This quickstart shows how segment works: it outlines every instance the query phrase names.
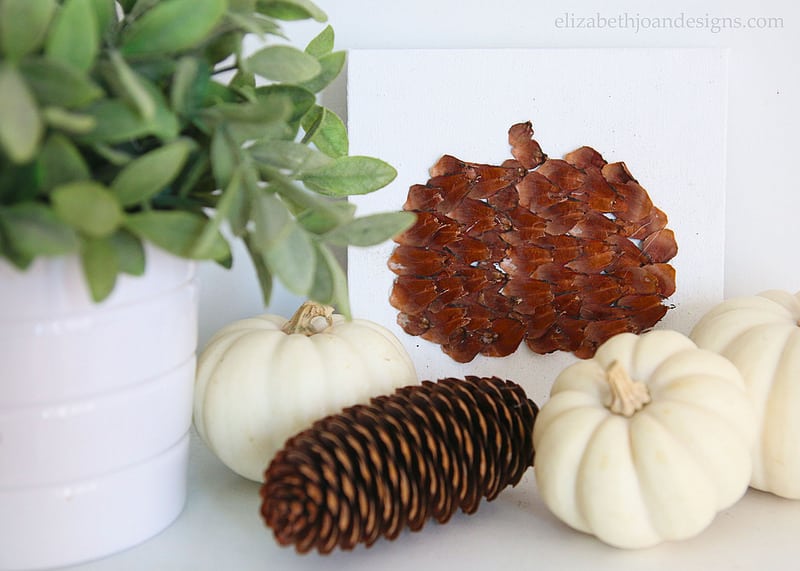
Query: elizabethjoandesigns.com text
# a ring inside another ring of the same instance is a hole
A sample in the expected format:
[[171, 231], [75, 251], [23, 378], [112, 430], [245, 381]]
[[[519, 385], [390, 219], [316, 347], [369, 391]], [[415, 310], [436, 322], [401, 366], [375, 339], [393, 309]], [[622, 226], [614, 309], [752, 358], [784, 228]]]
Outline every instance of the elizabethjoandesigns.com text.
[[762, 30], [783, 29], [784, 21], [782, 17], [762, 16], [739, 16], [721, 17], [708, 14], [700, 15], [690, 15], [683, 12], [674, 16], [649, 16], [638, 13], [623, 12], [616, 14], [605, 14], [600, 12], [584, 15], [566, 11], [554, 19], [554, 26], [558, 29], [607, 30], [621, 30], [636, 33], [644, 31], [673, 30], [679, 29], [707, 31], [713, 33], [719, 33], [726, 30]]

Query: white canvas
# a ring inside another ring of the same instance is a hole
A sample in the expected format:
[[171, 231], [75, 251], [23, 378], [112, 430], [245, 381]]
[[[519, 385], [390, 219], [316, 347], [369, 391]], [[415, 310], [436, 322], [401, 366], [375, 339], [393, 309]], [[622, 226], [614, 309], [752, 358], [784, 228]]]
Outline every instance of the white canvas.
[[[624, 161], [658, 207], [666, 212], [680, 248], [672, 263], [677, 273], [677, 292], [668, 300], [675, 306], [657, 326], [688, 332], [702, 313], [723, 298], [725, 206], [724, 202], [727, 52], [713, 49], [517, 49], [513, 50], [352, 50], [348, 66], [348, 123], [352, 153], [381, 157], [398, 169], [397, 179], [388, 187], [372, 194], [353, 198], [360, 215], [402, 208], [410, 185], [428, 181], [428, 169], [445, 153], [470, 162], [497, 164], [510, 157], [506, 131], [514, 123], [532, 120], [537, 140], [549, 157], [558, 158], [584, 144], [596, 148], [608, 162]], [[354, 316], [379, 322], [394, 332], [410, 352], [422, 379], [469, 375], [499, 376], [520, 382], [536, 402], [544, 401], [553, 379], [562, 368], [577, 359], [570, 354], [536, 355], [523, 344], [515, 354], [504, 358], [476, 357], [471, 363], [459, 364], [443, 353], [438, 345], [407, 334], [396, 324], [397, 311], [388, 302], [394, 276], [386, 264], [395, 244], [391, 242], [367, 249], [351, 248], [348, 254], [350, 293]]]

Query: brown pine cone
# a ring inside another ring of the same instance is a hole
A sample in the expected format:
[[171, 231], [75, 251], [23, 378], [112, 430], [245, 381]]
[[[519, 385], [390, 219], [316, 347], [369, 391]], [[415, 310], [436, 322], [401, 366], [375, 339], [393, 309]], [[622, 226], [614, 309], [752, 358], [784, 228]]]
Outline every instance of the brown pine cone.
[[451, 378], [398, 389], [394, 394], [372, 399], [369, 405], [358, 405], [316, 422], [311, 428], [292, 437], [270, 463], [261, 492], [261, 514], [281, 545], [293, 545], [301, 554], [314, 548], [325, 554], [337, 547], [348, 550], [360, 543], [370, 546], [381, 536], [394, 540], [405, 526], [417, 532], [430, 517], [443, 524], [459, 509], [470, 514], [476, 511], [483, 496], [492, 501], [504, 487], [517, 484], [528, 467], [533, 465], [532, 429], [538, 408], [517, 384], [495, 378], [467, 377], [465, 381]]
[[678, 251], [665, 214], [653, 205], [645, 190], [621, 162], [608, 164], [596, 150], [584, 146], [566, 155], [564, 160], [547, 158], [533, 137], [533, 128], [529, 122], [512, 126], [508, 135], [514, 158], [499, 166], [470, 163], [445, 155], [432, 167], [428, 184], [411, 186], [404, 209], [417, 213], [417, 223], [399, 237], [388, 267], [397, 274], [389, 302], [400, 311], [397, 322], [406, 332], [439, 344], [455, 361], [468, 362], [478, 354], [503, 357], [514, 352], [523, 340], [533, 352], [571, 351], [580, 358], [592, 357], [598, 345], [619, 332], [644, 332], [660, 320], [669, 308], [662, 302], [675, 291], [675, 269], [667, 263]]

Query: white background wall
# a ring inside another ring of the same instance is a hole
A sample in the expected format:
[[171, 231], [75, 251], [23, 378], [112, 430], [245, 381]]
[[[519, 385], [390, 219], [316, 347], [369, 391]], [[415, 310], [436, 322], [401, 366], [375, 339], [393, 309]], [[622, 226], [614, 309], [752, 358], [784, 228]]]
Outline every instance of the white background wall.
[[[730, 49], [727, 152], [726, 296], [745, 295], [772, 288], [800, 290], [800, 267], [797, 263], [797, 215], [800, 205], [796, 171], [800, 165], [800, 144], [795, 137], [800, 131], [800, 5], [790, 1], [767, 0], [757, 4], [740, 0], [609, 1], [571, 0], [556, 3], [537, 0], [319, 0], [337, 34], [337, 48], [497, 48], [524, 47], [725, 47]], [[223, 323], [264, 311], [254, 274], [244, 251], [236, 247], [234, 269], [227, 272], [209, 264], [201, 266], [201, 344]], [[683, 13], [684, 23], [691, 17], [709, 20], [728, 18], [780, 18], [782, 29], [722, 29], [715, 33], [711, 28], [633, 29], [635, 19], [647, 25], [648, 19], [662, 17], [680, 18]], [[611, 19], [628, 13], [627, 28], [578, 29], [565, 27], [567, 16]], [[293, 44], [302, 46], [323, 28], [319, 23], [301, 22], [285, 26]], [[278, 286], [268, 311], [289, 315], [300, 300]], [[345, 115], [345, 81], [334, 83], [324, 95], [324, 103]], [[686, 148], [668, 149], [678, 165]]]

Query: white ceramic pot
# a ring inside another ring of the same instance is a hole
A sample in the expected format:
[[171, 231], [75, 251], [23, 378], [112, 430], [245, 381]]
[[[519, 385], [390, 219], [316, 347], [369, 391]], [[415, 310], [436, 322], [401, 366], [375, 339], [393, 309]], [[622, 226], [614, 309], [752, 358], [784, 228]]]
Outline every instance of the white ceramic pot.
[[143, 541], [164, 529], [176, 518], [184, 506], [197, 334], [197, 293], [193, 264], [153, 248], [147, 248], [147, 272], [141, 277], [121, 276], [112, 295], [101, 304], [91, 303], [77, 258], [39, 259], [24, 273], [0, 260], [0, 570], [35, 569], [67, 565], [108, 555]]

